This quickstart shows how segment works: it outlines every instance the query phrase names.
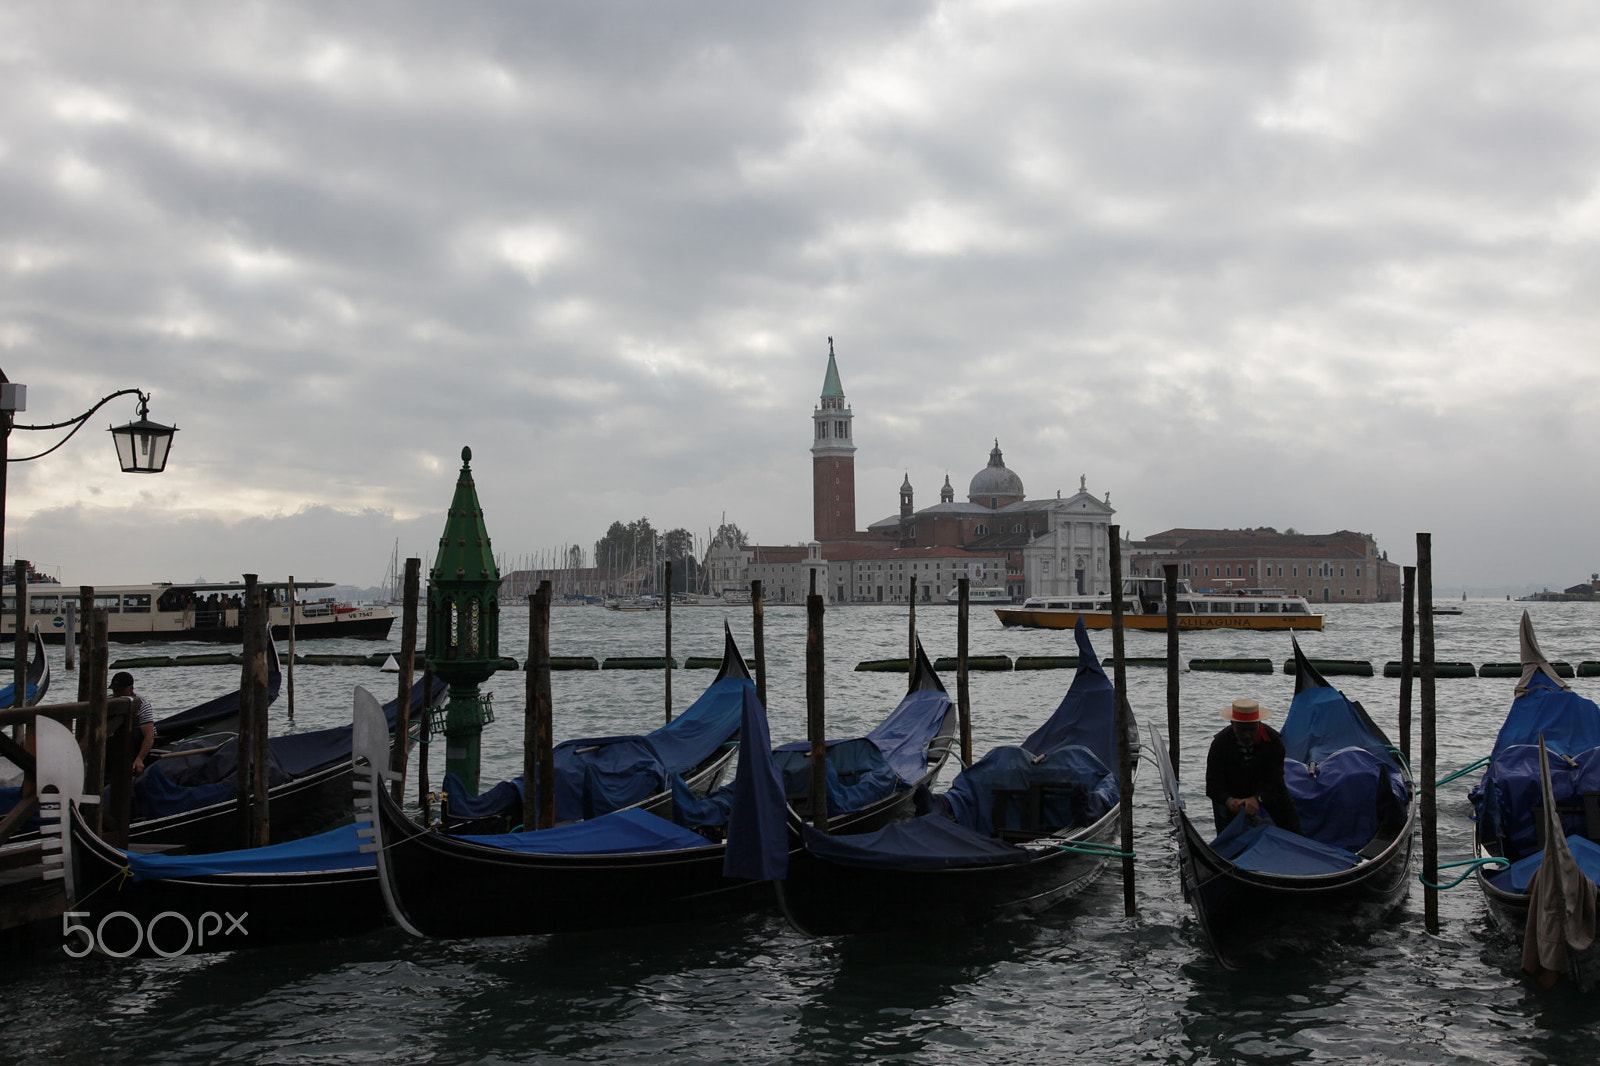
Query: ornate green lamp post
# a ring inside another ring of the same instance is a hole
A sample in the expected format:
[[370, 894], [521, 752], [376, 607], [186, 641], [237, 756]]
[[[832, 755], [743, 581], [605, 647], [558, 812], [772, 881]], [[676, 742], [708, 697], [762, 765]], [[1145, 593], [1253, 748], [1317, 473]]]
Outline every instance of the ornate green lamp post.
[[446, 771], [456, 774], [473, 794], [478, 791], [482, 727], [493, 721], [492, 694], [480, 694], [477, 687], [498, 669], [498, 596], [500, 579], [470, 470], [471, 448], [462, 448], [462, 466], [428, 586], [426, 658], [435, 675], [449, 684], [449, 700], [445, 709]]

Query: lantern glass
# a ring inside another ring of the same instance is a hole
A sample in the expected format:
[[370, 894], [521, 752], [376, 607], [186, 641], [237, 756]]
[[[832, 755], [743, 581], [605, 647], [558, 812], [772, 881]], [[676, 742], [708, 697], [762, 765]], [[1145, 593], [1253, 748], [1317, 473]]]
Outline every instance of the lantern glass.
[[111, 429], [122, 471], [129, 473], [161, 473], [164, 469], [176, 427], [170, 427], [142, 418], [138, 421]]

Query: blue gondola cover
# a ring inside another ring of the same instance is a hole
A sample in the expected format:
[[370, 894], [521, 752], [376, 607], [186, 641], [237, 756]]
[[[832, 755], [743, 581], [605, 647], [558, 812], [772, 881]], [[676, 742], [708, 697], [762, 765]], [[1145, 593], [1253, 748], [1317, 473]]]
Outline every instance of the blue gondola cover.
[[931, 813], [901, 824], [895, 823], [875, 832], [856, 835], [829, 836], [807, 827], [805, 833], [806, 848], [817, 856], [843, 865], [879, 869], [926, 870], [1014, 864], [1028, 861], [1030, 852]]
[[788, 873], [788, 808], [781, 781], [773, 760], [766, 712], [752, 688], [743, 695], [741, 735], [737, 771], [733, 785], [733, 805], [729, 819], [723, 871], [726, 877], [754, 880], [782, 880]]
[[676, 851], [712, 846], [711, 842], [658, 816], [634, 809], [608, 813], [591, 820], [549, 829], [516, 833], [454, 837], [459, 840], [471, 844], [535, 854], [565, 854], [586, 855]]
[[1327, 756], [1316, 765], [1314, 775], [1304, 763], [1292, 758], [1285, 759], [1285, 780], [1306, 836], [1322, 843], [1345, 849], [1360, 850], [1384, 828], [1404, 821], [1409, 795], [1399, 770], [1364, 747], [1348, 747]]
[[1240, 812], [1210, 846], [1216, 853], [1243, 869], [1278, 875], [1301, 876], [1323, 875], [1353, 868], [1359, 861], [1359, 856], [1345, 849], [1324, 844], [1270, 824], [1251, 824], [1251, 820]]
[[238, 873], [292, 873], [374, 868], [374, 855], [360, 853], [357, 826], [353, 824], [321, 834], [286, 843], [257, 848], [197, 855], [151, 855], [123, 852], [136, 881]]
[[[1515, 862], [1507, 868], [1488, 875], [1487, 880], [1502, 891], [1520, 893], [1527, 892], [1532, 877], [1542, 863], [1543, 850]], [[1568, 846], [1579, 867], [1590, 880], [1600, 886], [1600, 845], [1580, 835], [1568, 835], [1567, 840]]]

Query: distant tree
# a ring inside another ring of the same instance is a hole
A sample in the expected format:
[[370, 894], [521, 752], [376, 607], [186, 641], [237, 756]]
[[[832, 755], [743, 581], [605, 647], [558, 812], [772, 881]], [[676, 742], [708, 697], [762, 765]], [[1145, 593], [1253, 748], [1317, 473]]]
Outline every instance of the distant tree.
[[567, 568], [574, 570], [582, 569], [584, 564], [584, 554], [581, 546], [573, 545], [568, 549]]
[[723, 522], [718, 528], [713, 538], [713, 542], [720, 542], [736, 547], [745, 543], [746, 535], [736, 523]]
[[635, 566], [649, 567], [658, 554], [656, 534], [647, 517], [641, 518], [625, 525], [619, 521], [614, 521], [603, 537], [595, 543], [594, 552], [595, 565], [604, 570], [620, 572]]
[[694, 537], [687, 529], [678, 528], [667, 532], [663, 538], [664, 556], [674, 561], [692, 556], [694, 549]]

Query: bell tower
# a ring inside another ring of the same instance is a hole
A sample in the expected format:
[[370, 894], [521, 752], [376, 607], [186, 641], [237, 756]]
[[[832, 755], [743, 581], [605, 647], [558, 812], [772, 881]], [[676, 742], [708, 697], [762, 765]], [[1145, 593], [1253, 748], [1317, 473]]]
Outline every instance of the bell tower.
[[814, 540], [824, 542], [849, 538], [856, 530], [853, 460], [852, 410], [846, 405], [830, 336], [828, 365], [819, 404], [813, 412], [813, 476]]

